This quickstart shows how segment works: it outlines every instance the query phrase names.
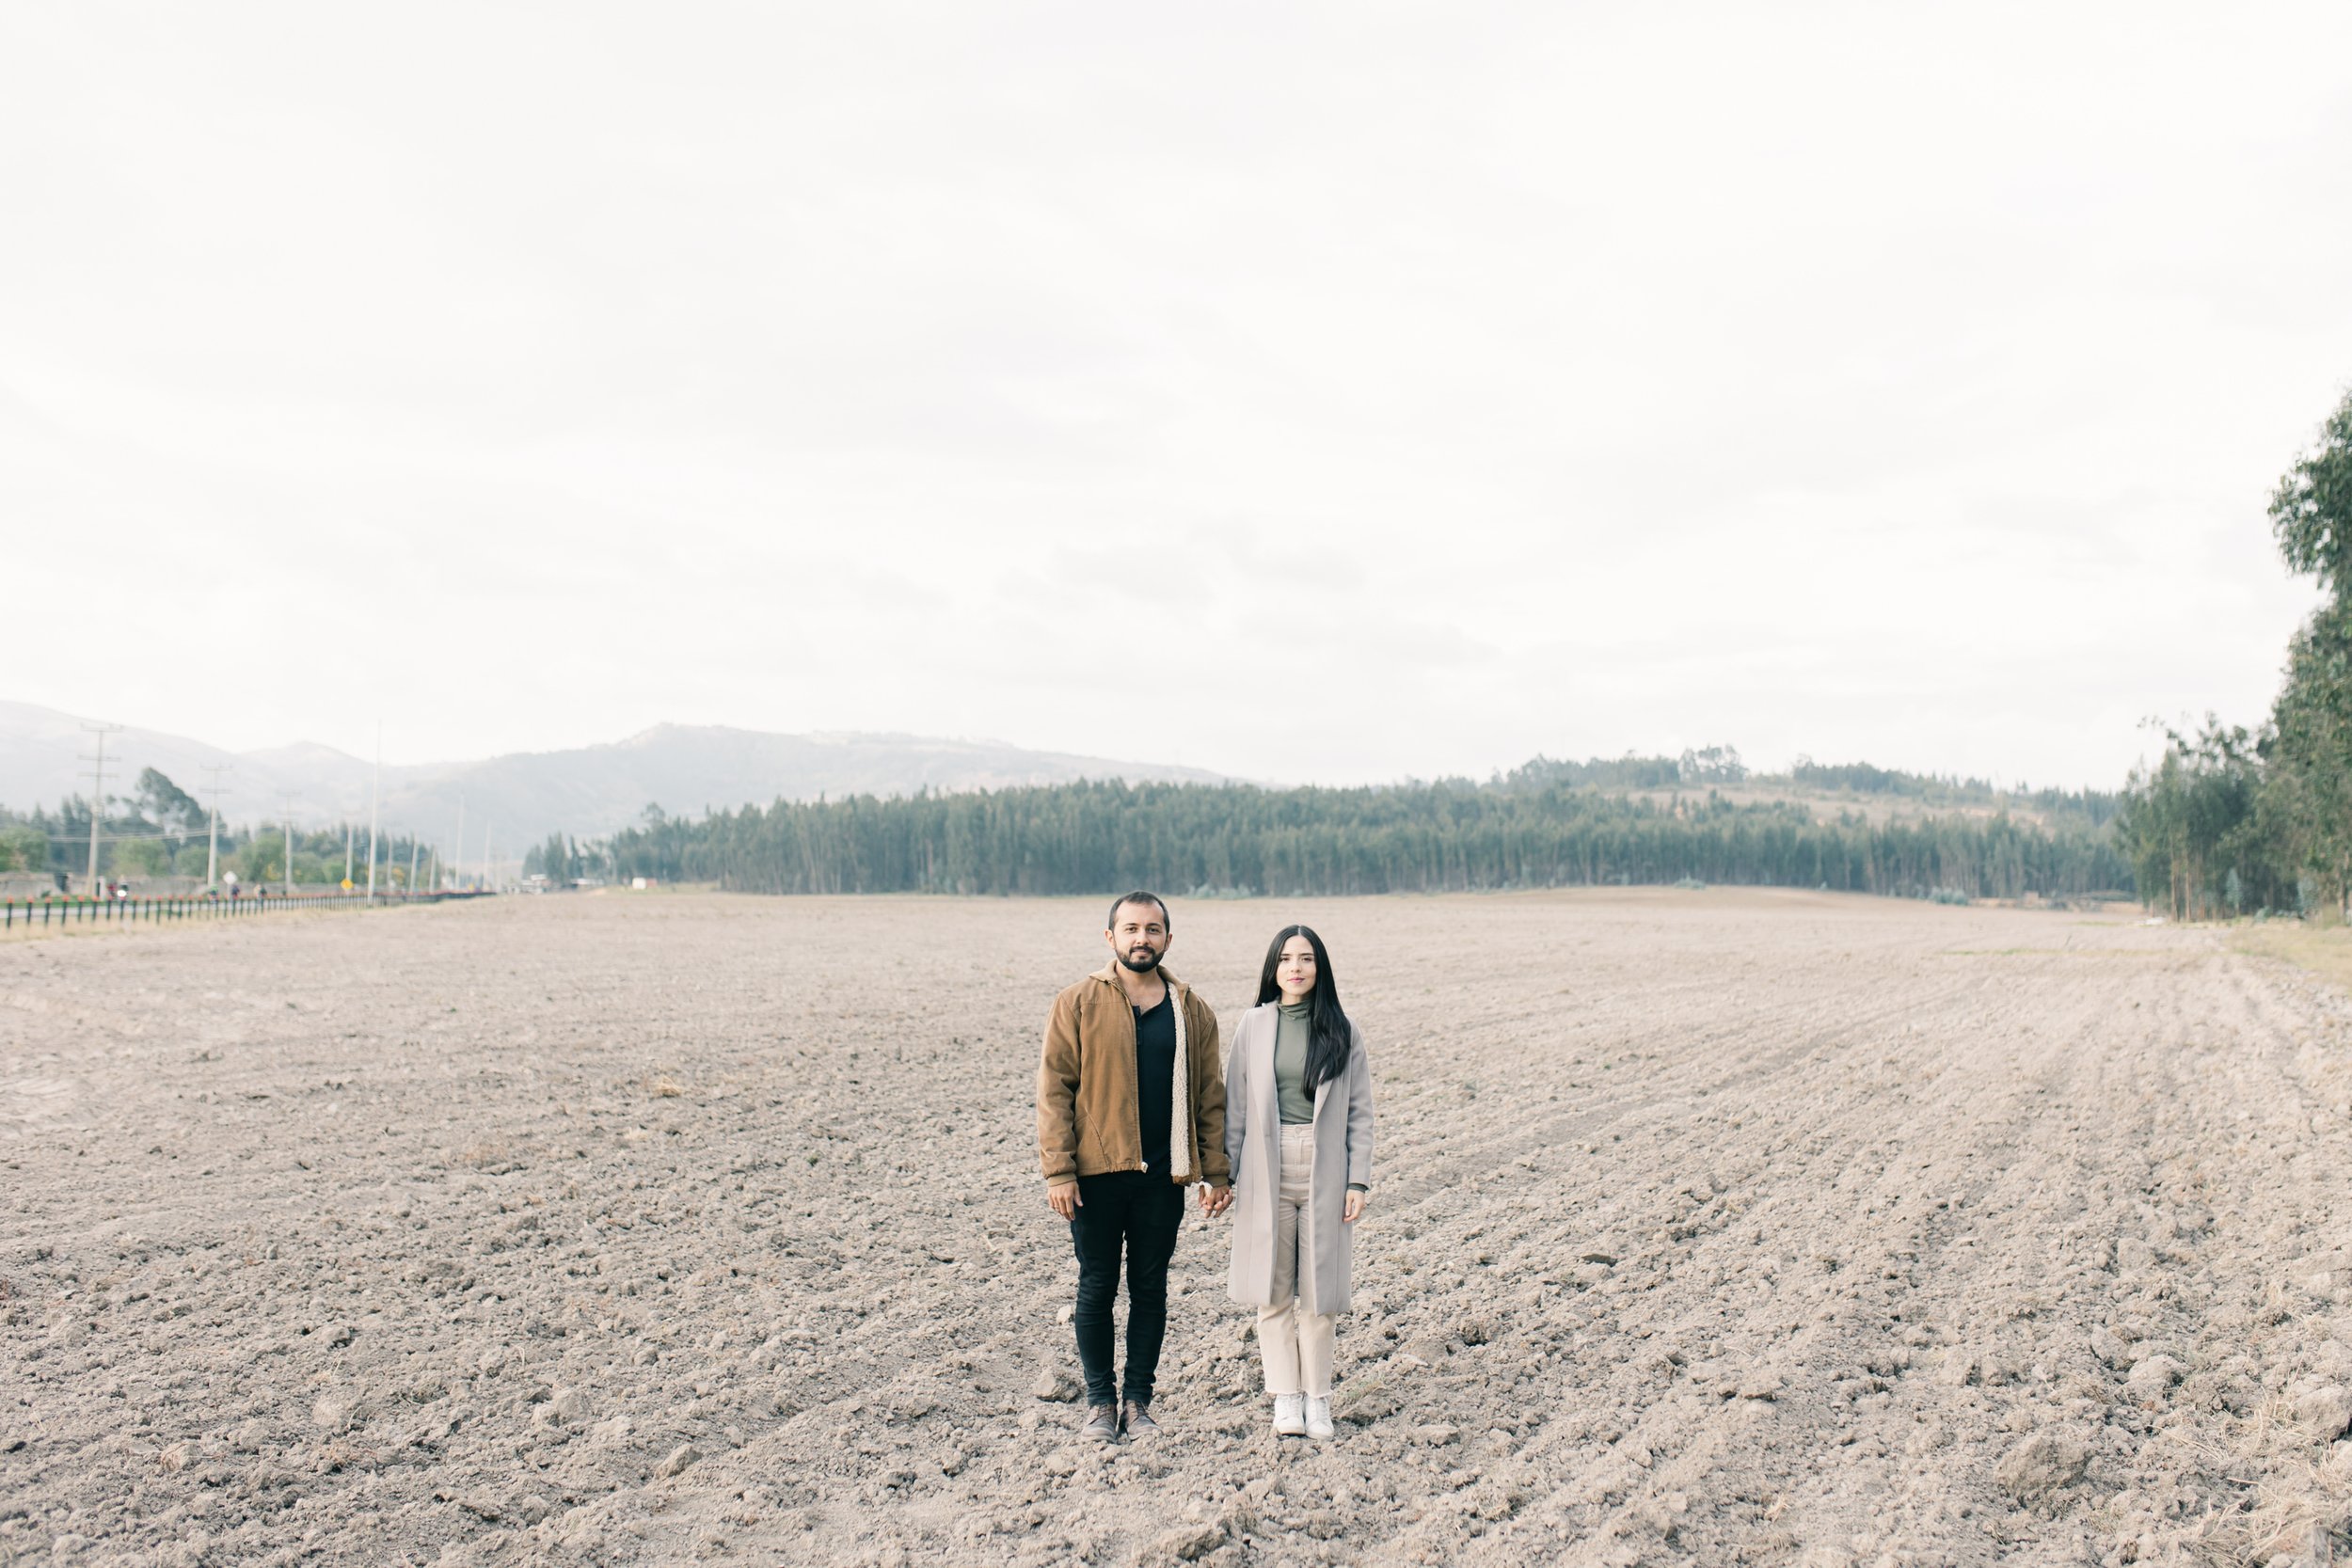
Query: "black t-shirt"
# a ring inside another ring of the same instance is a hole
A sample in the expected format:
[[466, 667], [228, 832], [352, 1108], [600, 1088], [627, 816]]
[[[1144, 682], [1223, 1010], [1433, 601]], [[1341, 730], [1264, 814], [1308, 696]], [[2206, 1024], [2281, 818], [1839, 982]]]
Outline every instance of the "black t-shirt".
[[1170, 1127], [1172, 1113], [1172, 1085], [1176, 1049], [1176, 1032], [1172, 993], [1168, 993], [1152, 1009], [1133, 1008], [1136, 1026], [1137, 1101], [1142, 1152], [1149, 1172], [1166, 1178], [1170, 1168]]

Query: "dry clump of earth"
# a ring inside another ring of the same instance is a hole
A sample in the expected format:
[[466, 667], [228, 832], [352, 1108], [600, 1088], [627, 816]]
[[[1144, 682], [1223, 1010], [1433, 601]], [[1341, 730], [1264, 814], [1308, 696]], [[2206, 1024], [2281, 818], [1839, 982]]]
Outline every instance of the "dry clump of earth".
[[961, 1562], [1939, 1564], [2322, 1563], [2352, 1521], [2352, 1003], [2210, 929], [1790, 893], [1645, 891], [1343, 901], [1178, 902], [1171, 965], [1234, 1020], [1278, 924], [1316, 924], [1375, 1053], [1379, 1162], [1340, 1345], [1336, 1442], [1271, 1439], [1247, 1312], [1223, 1297], [1223, 1224], [1190, 1219], [1177, 1256], [1156, 1442], [1077, 1445], [1070, 1246], [1034, 1176], [1030, 1078], [1046, 1000], [1102, 960], [1096, 901], [574, 896], [11, 942], [0, 961], [0, 1560], [110, 1563]]

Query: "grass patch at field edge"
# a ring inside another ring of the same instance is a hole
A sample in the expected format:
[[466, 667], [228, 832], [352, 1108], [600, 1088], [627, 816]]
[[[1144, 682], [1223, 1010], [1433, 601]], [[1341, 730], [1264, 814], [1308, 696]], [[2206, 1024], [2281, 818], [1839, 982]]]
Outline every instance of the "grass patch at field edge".
[[2288, 921], [2244, 926], [2232, 930], [2227, 942], [2233, 952], [2284, 960], [2346, 991], [2352, 991], [2352, 928], [2340, 926], [2318, 927]]

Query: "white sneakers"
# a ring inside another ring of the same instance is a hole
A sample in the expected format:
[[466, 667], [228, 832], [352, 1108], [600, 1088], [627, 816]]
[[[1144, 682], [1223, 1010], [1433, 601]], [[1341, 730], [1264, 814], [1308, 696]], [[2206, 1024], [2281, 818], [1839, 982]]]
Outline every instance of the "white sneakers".
[[1329, 1440], [1334, 1434], [1330, 1396], [1275, 1395], [1274, 1403], [1273, 1431], [1276, 1436], [1307, 1436], [1318, 1441]]

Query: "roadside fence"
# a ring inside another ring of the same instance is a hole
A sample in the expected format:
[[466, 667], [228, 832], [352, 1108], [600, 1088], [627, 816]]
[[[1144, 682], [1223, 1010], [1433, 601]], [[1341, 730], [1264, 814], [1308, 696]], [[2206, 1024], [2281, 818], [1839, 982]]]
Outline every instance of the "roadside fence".
[[496, 896], [487, 891], [446, 891], [422, 893], [336, 894], [311, 895], [179, 895], [161, 897], [98, 897], [65, 895], [57, 897], [0, 900], [0, 931], [11, 931], [18, 926], [48, 927], [52, 925], [166, 923], [174, 921], [237, 919], [287, 911], [334, 910], [434, 904]]

